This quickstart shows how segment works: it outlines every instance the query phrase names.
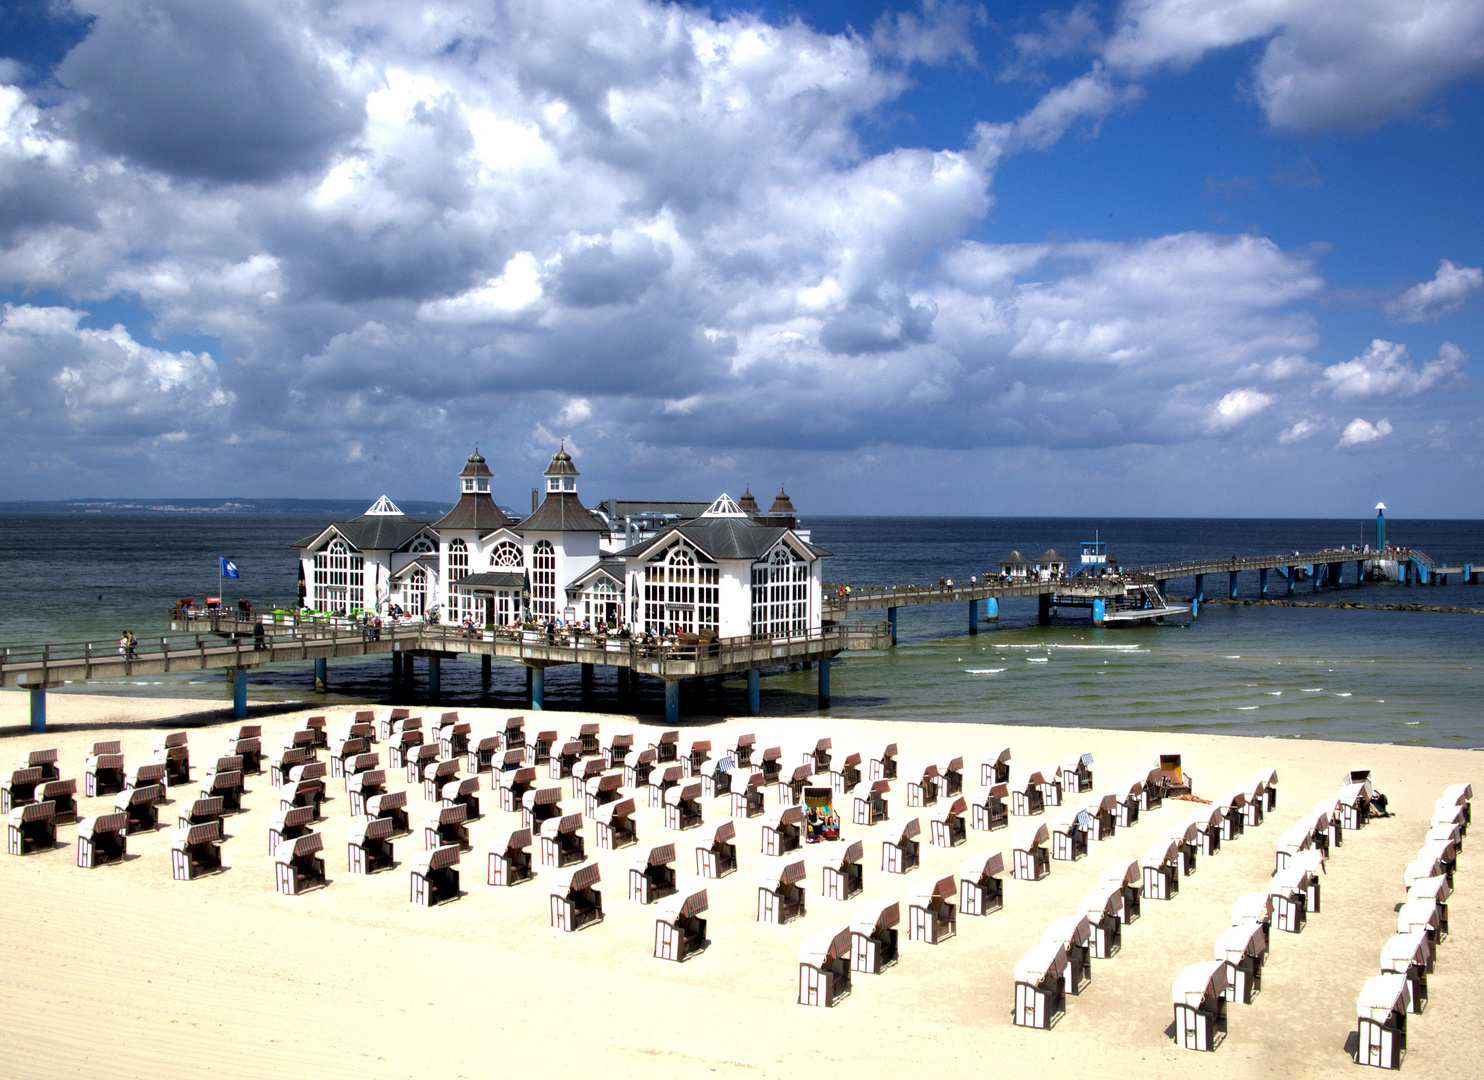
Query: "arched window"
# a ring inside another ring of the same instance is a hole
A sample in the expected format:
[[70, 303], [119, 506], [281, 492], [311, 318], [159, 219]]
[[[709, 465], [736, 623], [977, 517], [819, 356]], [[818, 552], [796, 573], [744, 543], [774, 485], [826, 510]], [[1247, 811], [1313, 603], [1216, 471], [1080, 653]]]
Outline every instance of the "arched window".
[[420, 568], [415, 570], [409, 575], [404, 592], [406, 602], [405, 607], [409, 615], [415, 617], [421, 617], [426, 610], [427, 578], [425, 571]]
[[455, 582], [468, 574], [469, 560], [467, 544], [462, 538], [455, 538], [448, 544], [448, 581]]
[[434, 546], [430, 541], [425, 538], [420, 538], [412, 544], [410, 550], [413, 555], [426, 554], [435, 551]]
[[520, 568], [523, 564], [523, 556], [520, 547], [509, 540], [499, 542], [492, 553], [491, 561], [493, 566], [500, 568]]
[[314, 561], [313, 604], [317, 610], [334, 611], [349, 611], [364, 606], [364, 558], [358, 553], [352, 553], [345, 541], [336, 538], [317, 554]]
[[786, 545], [780, 544], [764, 563], [754, 564], [752, 572], [752, 614], [753, 632], [781, 636], [805, 633], [808, 627], [808, 565]]
[[549, 541], [541, 540], [533, 547], [531, 581], [534, 614], [541, 618], [554, 617], [556, 613], [556, 563], [554, 547]]

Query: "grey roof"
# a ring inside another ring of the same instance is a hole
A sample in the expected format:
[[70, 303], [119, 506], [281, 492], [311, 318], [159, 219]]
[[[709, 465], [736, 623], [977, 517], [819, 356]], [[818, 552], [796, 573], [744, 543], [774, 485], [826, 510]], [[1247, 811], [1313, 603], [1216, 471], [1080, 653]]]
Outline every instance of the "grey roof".
[[1038, 563], [1042, 564], [1054, 562], [1065, 562], [1066, 560], [1055, 551], [1054, 548], [1049, 548], [1038, 558]]
[[599, 573], [604, 573], [622, 588], [625, 576], [625, 566], [621, 559], [613, 558], [604, 558], [567, 584], [566, 589], [573, 589], [583, 582]]
[[468, 575], [452, 583], [456, 586], [461, 586], [473, 588], [522, 588], [526, 582], [523, 574], [504, 572], [485, 572]]
[[463, 493], [452, 509], [435, 523], [434, 527], [440, 529], [467, 529], [488, 532], [510, 524], [510, 520], [487, 493]]
[[411, 541], [429, 524], [403, 515], [363, 515], [341, 522], [334, 522], [318, 532], [295, 542], [292, 547], [303, 549], [313, 545], [323, 537], [328, 529], [334, 529], [353, 547], [362, 552], [373, 550], [396, 550]]
[[608, 527], [583, 506], [575, 493], [565, 492], [552, 492], [547, 494], [539, 508], [520, 522], [519, 531], [523, 533], [536, 532], [608, 532]]
[[479, 454], [476, 446], [475, 452], [468, 458], [464, 467], [459, 474], [461, 478], [492, 477], [492, 472], [488, 467], [485, 458]]
[[[792, 532], [786, 528], [755, 525], [750, 519], [727, 517], [723, 518], [704, 518], [671, 527], [647, 541], [629, 547], [617, 553], [620, 558], [637, 557], [677, 533], [712, 559], [745, 559], [755, 561], [767, 554], [782, 536]], [[801, 540], [795, 535], [794, 540], [817, 558], [830, 557], [833, 553]]]
[[711, 504], [707, 502], [627, 500], [608, 499], [599, 504], [616, 526], [624, 517], [647, 514], [672, 514], [683, 520], [690, 520], [698, 517], [708, 509]]
[[1030, 565], [1025, 558], [1016, 548], [1010, 552], [1007, 556], [999, 560], [999, 565], [1003, 566], [1008, 565]]
[[400, 578], [407, 574], [415, 568], [421, 568], [436, 574], [439, 570], [439, 557], [435, 554], [429, 553], [416, 557], [405, 566], [392, 573], [392, 578]]
[[795, 513], [795, 509], [784, 489], [780, 488], [780, 491], [769, 510], [769, 515], [791, 515]]

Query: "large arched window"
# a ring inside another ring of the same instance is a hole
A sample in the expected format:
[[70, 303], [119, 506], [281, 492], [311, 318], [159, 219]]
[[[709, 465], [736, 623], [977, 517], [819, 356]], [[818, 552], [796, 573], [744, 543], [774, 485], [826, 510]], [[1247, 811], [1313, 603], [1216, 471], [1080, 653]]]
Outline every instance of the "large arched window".
[[430, 553], [434, 551], [434, 546], [430, 541], [425, 538], [420, 538], [411, 545], [410, 551], [413, 555], [417, 555]]
[[549, 541], [541, 540], [533, 547], [531, 581], [534, 614], [540, 618], [554, 617], [556, 613], [556, 563], [554, 547]]
[[344, 541], [336, 537], [315, 556], [313, 605], [317, 610], [332, 611], [347, 611], [364, 606], [364, 558], [358, 553], [352, 553]]
[[408, 577], [404, 593], [406, 601], [405, 607], [409, 615], [415, 617], [421, 617], [426, 610], [427, 578], [425, 571], [420, 568], [413, 571]]
[[448, 544], [448, 581], [455, 582], [468, 574], [469, 560], [467, 544], [462, 538], [455, 538]]
[[506, 540], [499, 543], [492, 552], [491, 562], [493, 566], [504, 569], [520, 568], [523, 564], [523, 557], [520, 547], [511, 541]]
[[804, 633], [808, 627], [808, 564], [786, 545], [780, 544], [765, 562], [754, 564], [752, 572], [752, 614], [753, 632], [781, 636]]

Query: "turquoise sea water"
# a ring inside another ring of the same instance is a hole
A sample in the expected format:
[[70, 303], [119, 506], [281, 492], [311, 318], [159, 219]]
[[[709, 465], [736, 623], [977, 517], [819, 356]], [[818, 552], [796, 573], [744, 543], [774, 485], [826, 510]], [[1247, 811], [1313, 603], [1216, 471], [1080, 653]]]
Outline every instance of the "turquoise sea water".
[[[1000, 621], [969, 637], [966, 604], [902, 609], [899, 647], [886, 653], [845, 653], [832, 667], [833, 712], [857, 716], [1131, 728], [1339, 739], [1484, 748], [1484, 615], [1205, 605], [1193, 625], [1093, 629], [1082, 612], [1039, 628], [1034, 600], [1002, 602]], [[295, 515], [0, 515], [0, 644], [115, 638], [126, 626], [142, 638], [165, 631], [167, 608], [176, 597], [216, 594], [217, 555], [233, 558], [243, 575], [225, 594], [277, 602], [294, 596], [297, 568], [289, 544], [325, 524], [321, 518]], [[1200, 556], [1277, 552], [1373, 540], [1369, 522], [1219, 520], [946, 518], [807, 518], [815, 542], [834, 552], [826, 578], [863, 585], [968, 578], [1015, 547], [1033, 559], [1050, 545], [1071, 557], [1096, 528], [1124, 566]], [[330, 694], [316, 695], [309, 666], [268, 669], [250, 676], [249, 697], [259, 701], [399, 701], [410, 692], [391, 686], [389, 660], [332, 664]], [[443, 665], [444, 703], [519, 708], [523, 705], [524, 669], [497, 662], [489, 684], [482, 683], [477, 662]], [[1484, 522], [1390, 522], [1388, 537], [1450, 563], [1484, 559]], [[226, 699], [225, 676], [207, 673], [74, 685], [64, 691]], [[1411, 587], [1376, 583], [1319, 595], [1373, 603], [1409, 602], [1484, 607], [1484, 586]], [[594, 695], [584, 703], [575, 668], [554, 668], [546, 676], [547, 708], [619, 709], [614, 671], [598, 669]], [[763, 710], [771, 715], [813, 711], [817, 676], [814, 671], [774, 671], [763, 679]], [[682, 713], [703, 717], [746, 711], [741, 679], [683, 686]], [[636, 707], [653, 714], [662, 711], [662, 684], [644, 680]], [[1256, 596], [1257, 573], [1239, 578], [1239, 596]], [[1225, 574], [1206, 579], [1207, 597], [1226, 589]], [[408, 700], [425, 700], [421, 668]], [[1172, 581], [1171, 594], [1188, 594], [1191, 582]], [[1315, 596], [1303, 582], [1296, 598]]]

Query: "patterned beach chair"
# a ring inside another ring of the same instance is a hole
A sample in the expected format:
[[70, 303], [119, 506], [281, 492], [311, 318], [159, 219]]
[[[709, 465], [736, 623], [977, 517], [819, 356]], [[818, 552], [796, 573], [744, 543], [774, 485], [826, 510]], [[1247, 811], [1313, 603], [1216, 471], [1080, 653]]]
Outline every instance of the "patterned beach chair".
[[981, 762], [980, 786], [987, 788], [999, 785], [1009, 785], [1011, 751], [1009, 747], [1002, 747], [988, 753]]
[[915, 817], [901, 823], [888, 838], [883, 840], [881, 851], [882, 872], [898, 874], [907, 874], [920, 865], [920, 842], [917, 838], [921, 831], [920, 820]]
[[1064, 975], [1068, 960], [1066, 948], [1061, 944], [1043, 942], [1033, 946], [1018, 960], [1014, 968], [1015, 994], [1012, 1022], [1017, 1026], [1048, 1029], [1065, 1010]]
[[532, 767], [523, 766], [512, 770], [502, 770], [497, 779], [497, 787], [500, 810], [504, 812], [520, 812], [524, 805], [524, 796], [533, 789], [536, 779], [536, 770]]
[[633, 748], [634, 738], [632, 734], [613, 734], [607, 746], [603, 748], [603, 755], [605, 767], [611, 770], [623, 766], [626, 758]]
[[967, 821], [964, 815], [968, 807], [967, 800], [961, 796], [944, 797], [929, 813], [930, 840], [933, 845], [941, 847], [954, 847], [967, 841]]
[[358, 874], [371, 874], [394, 866], [393, 826], [390, 819], [359, 817], [353, 819], [348, 830], [347, 849], [348, 872]]
[[154, 763], [164, 766], [165, 783], [170, 787], [190, 782], [190, 765], [187, 732], [179, 731], [157, 738], [154, 748]]
[[765, 785], [776, 783], [782, 774], [782, 747], [774, 746], [763, 750], [757, 768], [762, 772]]
[[588, 778], [585, 785], [584, 802], [584, 813], [590, 818], [596, 817], [597, 811], [604, 805], [622, 798], [622, 775], [618, 773], [607, 773]]
[[582, 814], [571, 814], [546, 820], [541, 826], [541, 861], [543, 866], [559, 868], [580, 863], [586, 859], [584, 838], [581, 833]]
[[129, 820], [125, 830], [130, 834], [146, 831], [153, 831], [159, 827], [159, 803], [164, 799], [164, 789], [160, 784], [128, 789], [120, 792], [115, 796], [114, 810], [125, 814]]
[[384, 793], [369, 797], [366, 801], [366, 813], [368, 817], [389, 819], [392, 823], [392, 834], [396, 836], [405, 835], [410, 832], [410, 824], [406, 806], [406, 791]]
[[21, 755], [18, 761], [18, 767], [22, 769], [36, 768], [40, 770], [42, 782], [61, 779], [60, 769], [58, 763], [58, 750], [54, 748], [41, 748], [28, 751]]
[[778, 857], [799, 849], [802, 839], [803, 809], [795, 804], [775, 808], [761, 825], [761, 854], [772, 857]]
[[695, 846], [696, 875], [703, 878], [719, 879], [735, 872], [738, 866], [735, 822], [728, 820], [715, 826], [709, 842]]
[[1086, 856], [1088, 852], [1088, 832], [1083, 823], [1084, 812], [1079, 808], [1068, 807], [1057, 814], [1051, 821], [1052, 858], [1061, 861], [1075, 861]]
[[601, 892], [596, 888], [601, 879], [600, 866], [595, 862], [556, 871], [550, 899], [551, 926], [559, 931], [573, 932], [602, 921], [603, 917]]
[[1043, 821], [1023, 828], [1012, 835], [1012, 875], [1016, 880], [1036, 881], [1047, 876], [1050, 871], [1050, 853], [1046, 846], [1050, 835], [1047, 825]]
[[759, 771], [741, 773], [734, 773], [729, 800], [730, 806], [730, 816], [734, 818], [749, 818], [761, 816], [764, 811], [764, 792], [765, 782], [763, 773]]
[[679, 730], [669, 730], [661, 733], [657, 741], [651, 744], [650, 748], [656, 751], [656, 761], [662, 763], [678, 762]]
[[1266, 934], [1261, 926], [1253, 924], [1231, 926], [1217, 938], [1214, 947], [1214, 958], [1225, 963], [1225, 995], [1228, 1002], [1250, 1004], [1261, 988], [1261, 975], [1268, 948]]
[[1408, 980], [1408, 1013], [1420, 1013], [1424, 1011], [1428, 995], [1427, 976], [1433, 965], [1434, 949], [1424, 931], [1395, 934], [1383, 944], [1380, 954], [1380, 969], [1382, 973], [1401, 974]]
[[960, 884], [959, 907], [964, 915], [983, 916], [1003, 908], [1003, 882], [999, 875], [1003, 873], [1003, 857], [1000, 852], [972, 856], [961, 865], [959, 873]]
[[851, 794], [853, 807], [852, 820], [854, 825], [871, 826], [888, 820], [889, 808], [885, 795], [890, 791], [890, 782], [885, 779], [866, 780], [856, 785]]
[[488, 854], [488, 882], [491, 886], [508, 887], [535, 877], [530, 849], [533, 839], [531, 831], [526, 829], [517, 829], [496, 834], [491, 843]]
[[0, 786], [0, 812], [7, 813], [16, 808], [31, 804], [37, 801], [36, 792], [44, 780], [44, 771], [38, 767], [23, 767], [12, 771], [10, 775]]
[[648, 785], [657, 760], [657, 753], [653, 748], [642, 750], [632, 750], [624, 757], [624, 786], [636, 790]]
[[525, 762], [527, 766], [536, 767], [544, 765], [549, 765], [553, 747], [556, 743], [559, 736], [556, 730], [544, 730], [536, 732], [526, 745], [526, 753]]
[[685, 779], [685, 767], [677, 763], [657, 766], [651, 774], [647, 790], [649, 808], [663, 808], [665, 794], [669, 789], [678, 785]]
[[1093, 758], [1090, 753], [1068, 755], [1060, 762], [1060, 775], [1062, 788], [1067, 795], [1084, 794], [1091, 791], [1093, 787], [1093, 775], [1092, 770]]
[[703, 799], [727, 798], [731, 793], [733, 776], [738, 774], [729, 765], [729, 759], [723, 759], [706, 763], [699, 775], [702, 786]]
[[1092, 976], [1090, 961], [1091, 923], [1087, 916], [1081, 913], [1057, 919], [1042, 935], [1042, 943], [1062, 946], [1066, 949], [1067, 963], [1063, 973], [1063, 989], [1066, 994], [1077, 995], [1090, 984]]
[[802, 883], [805, 878], [805, 865], [802, 859], [794, 860], [778, 859], [769, 861], [759, 872], [757, 922], [783, 925], [806, 915], [806, 894]]
[[1121, 883], [1100, 885], [1083, 897], [1078, 906], [1078, 911], [1087, 919], [1090, 930], [1089, 952], [1092, 958], [1107, 959], [1117, 954], [1121, 947], [1122, 909], [1124, 905], [1124, 895]]
[[898, 748], [896, 743], [887, 743], [878, 755], [869, 759], [869, 780], [892, 780], [897, 778], [897, 762]]
[[935, 945], [956, 934], [958, 887], [952, 874], [933, 881], [915, 883], [908, 892], [908, 939]]
[[830, 786], [832, 794], [836, 796], [843, 796], [851, 792], [863, 779], [861, 765], [862, 759], [860, 753], [850, 753], [843, 758], [839, 764], [830, 770]]
[[458, 866], [461, 848], [455, 845], [445, 845], [418, 853], [411, 860], [409, 903], [419, 906], [430, 907], [458, 899], [461, 895]]
[[1214, 1051], [1224, 1033], [1226, 1025], [1225, 960], [1207, 960], [1190, 965], [1175, 980], [1172, 987], [1175, 1039], [1177, 1045], [1186, 1049], [1200, 1051]]
[[852, 931], [849, 925], [819, 929], [806, 937], [799, 947], [799, 1004], [813, 1006], [832, 1007], [849, 994], [851, 981]]
[[689, 751], [683, 758], [687, 777], [698, 779], [704, 772], [706, 763], [710, 760], [712, 745], [711, 740], [692, 740]]
[[834, 850], [827, 855], [822, 868], [822, 893], [825, 898], [840, 901], [850, 900], [864, 891], [863, 842], [858, 840]]
[[635, 856], [630, 862], [628, 896], [630, 900], [646, 905], [675, 892], [677, 885], [676, 872], [673, 865], [676, 858], [675, 846], [671, 844], [653, 845], [647, 852]]
[[1408, 978], [1403, 974], [1384, 973], [1366, 980], [1356, 1000], [1357, 1028], [1355, 1061], [1360, 1064], [1390, 1069], [1400, 1069], [1406, 1046], [1406, 1017], [1410, 1007]]
[[7, 816], [7, 852], [12, 855], [25, 855], [40, 851], [50, 851], [56, 846], [56, 826], [54, 820], [54, 806], [48, 802], [35, 802], [12, 809]]
[[445, 846], [453, 846], [462, 851], [472, 850], [467, 823], [467, 808], [461, 804], [449, 807], [438, 807], [431, 810], [425, 819], [423, 830], [425, 851]]
[[347, 786], [350, 811], [352, 816], [368, 816], [367, 804], [368, 800], [385, 792], [387, 778], [385, 770], [373, 768], [365, 771], [359, 772], [347, 778]]
[[270, 821], [268, 836], [268, 854], [276, 855], [280, 847], [285, 843], [309, 834], [316, 819], [313, 806], [303, 806], [276, 810]]
[[810, 768], [810, 777], [819, 773], [826, 773], [830, 771], [832, 759], [831, 753], [832, 747], [832, 740], [826, 737], [818, 739], [814, 747], [810, 750], [805, 751], [802, 756], [802, 764]]
[[223, 800], [219, 797], [199, 798], [181, 806], [178, 814], [177, 829], [188, 829], [192, 826], [217, 821], [222, 821], [224, 810]]
[[503, 726], [503, 745], [507, 750], [524, 748], [526, 742], [524, 730], [525, 716], [513, 716], [506, 719]]
[[706, 888], [696, 888], [680, 892], [661, 902], [656, 912], [654, 958], [683, 962], [690, 956], [704, 949], [708, 943], [706, 936], [707, 921], [700, 916], [710, 907]]
[[802, 804], [805, 788], [809, 786], [812, 777], [811, 766], [804, 764], [797, 766], [786, 776], [781, 774], [776, 785], [777, 801], [780, 806], [794, 806]]
[[298, 895], [310, 889], [328, 885], [324, 861], [320, 854], [323, 849], [322, 835], [316, 831], [280, 843], [275, 856], [275, 876], [277, 891], [285, 895]]
[[[91, 753], [86, 758], [84, 775], [86, 796], [90, 798], [116, 794], [124, 789], [125, 783], [124, 756], [116, 750], [111, 752]], [[121, 744], [116, 742], [94, 743], [95, 752], [100, 745], [116, 747]], [[41, 778], [38, 770], [37, 783]]]
[[460, 779], [456, 778], [443, 783], [440, 794], [442, 807], [463, 806], [466, 812], [466, 820], [470, 821], [479, 820], [481, 816], [478, 796], [480, 781], [477, 775]]
[[1018, 817], [1039, 815], [1045, 811], [1044, 793], [1044, 777], [1040, 771], [1031, 771], [1024, 779], [1019, 787], [1011, 791], [1011, 813]]
[[472, 775], [491, 771], [494, 757], [501, 749], [501, 737], [497, 735], [490, 735], [471, 740], [465, 756], [465, 770]]
[[77, 847], [77, 864], [79, 868], [90, 869], [111, 863], [122, 863], [127, 856], [126, 815], [117, 812], [83, 818], [78, 824]]
[[859, 908], [853, 913], [849, 926], [851, 933], [851, 967], [854, 972], [879, 974], [886, 968], [896, 963], [899, 958], [898, 944], [899, 932], [896, 928], [900, 920], [900, 903], [896, 901], [877, 901]]
[[76, 794], [77, 780], [68, 778], [44, 780], [38, 787], [36, 802], [50, 802], [54, 808], [54, 822], [58, 825], [76, 823], [78, 816]]
[[664, 820], [666, 829], [681, 831], [699, 827], [703, 824], [703, 814], [700, 802], [703, 787], [699, 781], [688, 781], [665, 790]]
[[603, 850], [616, 850], [638, 843], [638, 833], [635, 801], [631, 798], [624, 798], [600, 806], [594, 818], [598, 849]]
[[562, 790], [559, 786], [529, 790], [525, 794], [521, 803], [522, 827], [529, 828], [535, 833], [539, 833], [541, 825], [548, 819], [561, 816], [563, 812], [561, 805]]
[[570, 778], [582, 756], [582, 743], [576, 740], [570, 740], [553, 747], [548, 766], [548, 778], [552, 780], [560, 780]]
[[736, 768], [747, 769], [752, 768], [752, 756], [755, 750], [756, 739], [754, 734], [747, 733], [738, 736], [735, 745], [727, 751], [734, 761]]
[[177, 880], [190, 880], [208, 873], [220, 872], [223, 868], [221, 852], [222, 836], [222, 821], [218, 819], [176, 830], [172, 842], [171, 854], [172, 862], [172, 879]]

